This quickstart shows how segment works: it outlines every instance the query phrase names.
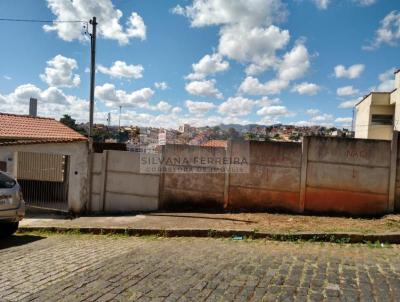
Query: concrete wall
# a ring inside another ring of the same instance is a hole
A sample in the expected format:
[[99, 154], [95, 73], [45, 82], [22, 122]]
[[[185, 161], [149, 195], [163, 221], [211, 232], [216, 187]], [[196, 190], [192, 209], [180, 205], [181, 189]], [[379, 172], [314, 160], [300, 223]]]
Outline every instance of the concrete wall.
[[[161, 168], [167, 171], [176, 171], [176, 173], [170, 172], [162, 173], [161, 182], [160, 186], [162, 189], [160, 196], [160, 206], [163, 208], [189, 208], [194, 209], [198, 208], [207, 209], [222, 209], [224, 205], [224, 197], [225, 173], [198, 173], [200, 169], [212, 168], [214, 164], [196, 164], [201, 159], [226, 158], [226, 148], [203, 147], [183, 145], [166, 145], [163, 150], [163, 156], [164, 162]], [[194, 171], [194, 173], [189, 173], [184, 171]]]
[[92, 194], [91, 212], [120, 212], [143, 211], [153, 211], [158, 209], [159, 187], [159, 174], [153, 173], [141, 173], [140, 164], [140, 154], [136, 153], [121, 151], [105, 151], [101, 154], [95, 154], [93, 159]]
[[229, 173], [229, 195], [227, 208], [231, 209], [259, 210], [276, 209], [287, 210], [296, 212], [300, 211], [299, 205], [301, 162], [301, 143], [269, 142], [257, 142], [253, 141], [244, 143], [236, 142], [232, 142], [232, 155], [233, 157], [247, 148], [249, 152], [250, 173]]
[[[397, 138], [392, 141], [313, 137], [306, 137], [303, 144], [279, 142], [231, 142], [227, 148], [209, 148], [181, 145], [168, 145], [163, 148], [162, 158], [159, 168], [163, 173], [141, 173], [140, 154], [120, 151], [107, 151], [102, 154], [95, 154], [93, 168], [93, 179], [92, 210], [111, 212], [148, 211], [174, 208], [182, 211], [188, 208], [201, 210], [218, 209], [260, 211], [276, 209], [294, 212], [308, 212], [329, 214], [378, 215], [393, 212], [393, 208], [400, 210], [400, 166]], [[249, 171], [244, 173], [226, 172], [211, 173], [208, 169], [216, 166], [206, 161], [201, 168], [206, 168], [206, 173], [197, 173], [198, 159], [234, 158], [247, 157]]]
[[69, 191], [68, 198], [68, 204], [69, 210], [75, 213], [79, 213], [84, 210], [84, 207], [88, 200], [88, 188], [87, 184], [88, 174], [88, 149], [87, 142], [73, 142], [69, 143], [52, 143], [40, 144], [18, 145], [0, 146], [0, 161], [7, 161], [7, 170], [11, 175], [15, 176], [17, 167], [17, 151], [67, 155], [70, 157]]
[[315, 137], [310, 137], [304, 141], [307, 158], [306, 185], [304, 203], [304, 211], [309, 212], [362, 214], [373, 215], [386, 213], [388, 209], [391, 157], [391, 143], [387, 141], [343, 139]]

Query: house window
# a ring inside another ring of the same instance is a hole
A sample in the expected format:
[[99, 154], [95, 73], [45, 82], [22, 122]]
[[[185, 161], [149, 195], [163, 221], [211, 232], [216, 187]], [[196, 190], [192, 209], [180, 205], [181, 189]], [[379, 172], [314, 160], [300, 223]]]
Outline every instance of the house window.
[[393, 125], [393, 115], [378, 115], [373, 114], [372, 116], [371, 123], [374, 125]]

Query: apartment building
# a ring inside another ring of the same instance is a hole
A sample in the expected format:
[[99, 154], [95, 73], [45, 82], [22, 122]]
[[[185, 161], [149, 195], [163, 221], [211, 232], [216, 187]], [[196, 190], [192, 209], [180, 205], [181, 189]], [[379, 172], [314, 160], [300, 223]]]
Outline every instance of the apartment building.
[[372, 92], [364, 97], [360, 102], [355, 105], [355, 111], [356, 115], [355, 124], [355, 138], [391, 140], [393, 135], [393, 130], [400, 130], [400, 69], [395, 72], [395, 84], [394, 90], [387, 92]]

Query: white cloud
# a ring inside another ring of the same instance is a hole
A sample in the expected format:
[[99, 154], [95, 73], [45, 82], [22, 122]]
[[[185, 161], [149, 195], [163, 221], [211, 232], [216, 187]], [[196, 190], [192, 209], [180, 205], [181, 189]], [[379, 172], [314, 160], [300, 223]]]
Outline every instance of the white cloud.
[[316, 109], [309, 109], [307, 110], [306, 111], [306, 112], [308, 115], [315, 116], [319, 114], [320, 112], [320, 110]]
[[310, 121], [313, 122], [321, 123], [330, 122], [334, 119], [333, 115], [324, 113], [326, 114], [317, 115], [312, 117]]
[[[56, 15], [56, 20], [81, 20], [87, 22], [94, 16], [97, 16], [98, 26], [98, 32], [99, 36], [108, 39], [117, 40], [122, 45], [128, 44], [132, 38], [138, 38], [144, 40], [146, 37], [146, 27], [141, 16], [134, 12], [129, 17], [125, 26], [121, 25], [120, 20], [123, 14], [120, 10], [115, 8], [111, 0], [100, 0], [92, 1], [76, 0], [72, 1], [58, 0], [47, 0], [48, 6], [54, 15]], [[46, 32], [55, 31], [62, 40], [70, 41], [77, 39], [83, 40], [82, 29], [83, 23], [54, 23], [50, 25], [44, 25], [43, 28]]]
[[375, 31], [375, 35], [374, 40], [367, 45], [362, 47], [365, 50], [373, 50], [379, 48], [382, 44], [386, 44], [390, 46], [396, 46], [400, 38], [400, 12], [395, 11], [391, 11], [391, 12], [383, 18], [380, 22], [380, 27]]
[[337, 118], [335, 119], [335, 123], [336, 123], [340, 124], [344, 126], [348, 126], [352, 124], [353, 119], [350, 117], [340, 117], [342, 118]]
[[189, 74], [185, 79], [192, 80], [201, 80], [205, 78], [209, 75], [213, 75], [220, 72], [226, 71], [229, 67], [229, 62], [223, 60], [223, 55], [216, 53], [210, 55], [205, 55], [198, 63], [192, 64], [193, 73]]
[[326, 10], [328, 7], [330, 3], [330, 0], [313, 0], [313, 1], [317, 7], [318, 9], [322, 10]]
[[193, 27], [200, 27], [214, 25], [244, 24], [247, 27], [253, 27], [262, 24], [266, 24], [267, 25], [285, 20], [287, 15], [287, 10], [280, 0], [238, 0], [232, 1], [210, 0], [194, 0], [191, 5], [184, 7], [178, 6], [173, 9], [174, 13], [186, 16], [190, 20]]
[[312, 126], [315, 124], [309, 121], [295, 121], [297, 122], [293, 122], [289, 124], [299, 127], [307, 127]]
[[7, 75], [3, 75], [3, 78], [6, 80], [10, 80], [13, 78]]
[[319, 92], [321, 88], [317, 85], [313, 83], [303, 82], [303, 83], [296, 85], [293, 87], [292, 91], [299, 93], [301, 95], [305, 95], [303, 94], [310, 95], [314, 95], [318, 93], [318, 90]]
[[249, 99], [245, 98], [238, 96], [240, 97], [231, 97], [226, 101], [220, 105], [218, 109], [219, 113], [233, 117], [240, 116], [244, 116], [250, 114], [255, 103], [255, 102]]
[[376, 0], [352, 0], [362, 6], [369, 6], [374, 4], [378, 1]]
[[280, 93], [280, 91], [287, 87], [290, 84], [286, 81], [284, 81], [277, 79], [271, 80], [265, 83], [261, 83], [258, 79], [250, 76], [249, 76], [245, 78], [245, 79], [241, 84], [239, 88], [239, 91], [250, 95], [259, 95], [272, 94], [276, 94]]
[[50, 86], [59, 87], [75, 87], [79, 86], [80, 82], [80, 77], [78, 74], [74, 74], [73, 71], [79, 67], [75, 59], [65, 57], [61, 55], [57, 55], [47, 62], [47, 66], [45, 70], [44, 74], [40, 74], [40, 78], [46, 83]]
[[377, 89], [377, 91], [388, 92], [392, 91], [395, 87], [394, 75], [395, 69], [396, 68], [392, 68], [379, 75], [380, 84], [379, 85]]
[[112, 66], [108, 68], [103, 66], [104, 65], [98, 65], [98, 71], [104, 74], [106, 74], [112, 77], [113, 78], [129, 78], [138, 79], [143, 77], [143, 73], [144, 69], [142, 65], [128, 65], [126, 62], [118, 60], [114, 62]]
[[335, 74], [336, 78], [346, 78], [353, 79], [357, 78], [361, 75], [365, 68], [365, 65], [361, 64], [357, 64], [350, 66], [347, 69], [345, 66], [341, 65], [337, 65], [334, 69]]
[[184, 7], [178, 6], [173, 9], [173, 12], [185, 16], [190, 20], [193, 27], [200, 27], [213, 25], [217, 25], [221, 26], [219, 34], [220, 36], [218, 49], [218, 53], [229, 58], [243, 63], [250, 64], [246, 69], [247, 74], [251, 75], [255, 75], [271, 67], [277, 59], [275, 54], [277, 50], [284, 48], [288, 42], [290, 37], [288, 30], [282, 30], [275, 25], [273, 25], [285, 20], [288, 14], [286, 7], [280, 0], [238, 0], [232, 1], [210, 0], [194, 0], [191, 5]]
[[188, 99], [185, 103], [185, 104], [191, 114], [201, 115], [206, 113], [212, 109], [216, 107], [217, 106], [213, 103], [209, 102], [196, 102], [189, 100]]
[[338, 107], [338, 108], [345, 109], [353, 108], [362, 98], [362, 97], [359, 98], [347, 101], [341, 102]]
[[304, 76], [310, 67], [309, 54], [307, 49], [304, 45], [302, 41], [298, 41], [291, 51], [287, 52], [277, 67], [277, 74], [276, 78], [266, 82], [267, 83], [262, 83], [256, 78], [249, 76], [242, 82], [239, 88], [239, 91], [247, 94], [254, 95], [273, 94], [277, 94], [289, 86], [290, 82]]
[[26, 84], [18, 86], [11, 94], [9, 94], [6, 98], [10, 104], [15, 103], [24, 104], [28, 104], [31, 97], [39, 100], [44, 103], [59, 104], [68, 104], [68, 97], [59, 89], [55, 87], [50, 87], [45, 90], [42, 90], [36, 86], [32, 84]]
[[220, 34], [220, 39], [218, 49], [220, 53], [231, 59], [244, 63], [251, 63], [246, 69], [246, 73], [250, 75], [256, 75], [273, 66], [277, 60], [276, 55], [276, 51], [285, 47], [289, 41], [290, 37], [288, 30], [281, 30], [278, 26], [271, 25], [265, 28], [260, 27], [248, 28], [241, 25], [234, 25], [222, 28]]
[[266, 106], [257, 111], [257, 115], [266, 116], [281, 116], [289, 114], [289, 112], [285, 106]]
[[185, 88], [187, 92], [193, 95], [201, 96], [214, 97], [221, 99], [223, 96], [221, 92], [215, 87], [216, 81], [214, 80], [204, 80], [202, 81], [193, 81], [187, 84], [186, 84]]
[[87, 101], [70, 95], [66, 95], [63, 91], [55, 87], [50, 87], [44, 90], [41, 89], [32, 84], [25, 84], [19, 86], [11, 93], [7, 95], [0, 95], [0, 112], [6, 112], [19, 114], [28, 113], [29, 103], [29, 99], [32, 97], [38, 99], [38, 114], [41, 116], [45, 116], [59, 118], [64, 114], [72, 114], [80, 119], [87, 118], [86, 114], [87, 112]]
[[165, 82], [155, 82], [154, 85], [156, 89], [165, 90], [169, 88], [168, 84]]
[[156, 109], [159, 111], [166, 112], [170, 111], [170, 110], [172, 107], [169, 103], [164, 101], [160, 101], [156, 106]]
[[303, 77], [308, 70], [310, 66], [309, 55], [307, 48], [304, 46], [303, 41], [298, 41], [291, 51], [286, 53], [283, 58], [283, 60], [280, 65], [278, 71], [279, 78], [283, 80], [291, 81]]
[[281, 103], [280, 99], [278, 98], [271, 99], [266, 96], [258, 100], [254, 101], [255, 105], [259, 106], [260, 107], [270, 106], [277, 105]]
[[114, 85], [106, 82], [103, 86], [96, 86], [95, 95], [98, 99], [104, 102], [109, 107], [118, 106], [129, 107], [133, 107], [137, 106], [142, 107], [149, 107], [149, 101], [154, 94], [153, 90], [149, 88], [145, 88], [129, 93], [123, 90], [117, 90]]
[[178, 107], [174, 107], [172, 110], [172, 113], [175, 114], [180, 114], [178, 113], [182, 112], [182, 108]]
[[359, 93], [359, 90], [354, 88], [353, 86], [345, 86], [337, 89], [337, 95], [340, 96], [350, 96], [355, 95]]

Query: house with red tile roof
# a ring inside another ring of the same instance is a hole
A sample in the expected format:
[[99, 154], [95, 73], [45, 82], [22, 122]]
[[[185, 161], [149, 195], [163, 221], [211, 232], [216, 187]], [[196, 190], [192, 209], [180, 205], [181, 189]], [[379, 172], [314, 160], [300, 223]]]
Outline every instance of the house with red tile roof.
[[83, 141], [87, 141], [86, 137], [77, 132], [56, 120], [51, 118], [37, 117], [26, 115], [18, 115], [14, 114], [0, 113], [0, 145], [13, 144], [25, 144], [55, 142], [63, 143], [68, 142]]
[[88, 139], [84, 136], [56, 120], [51, 118], [12, 114], [0, 113], [0, 169], [17, 178], [20, 184], [24, 198], [28, 206], [80, 213], [84, 208], [88, 200]]

